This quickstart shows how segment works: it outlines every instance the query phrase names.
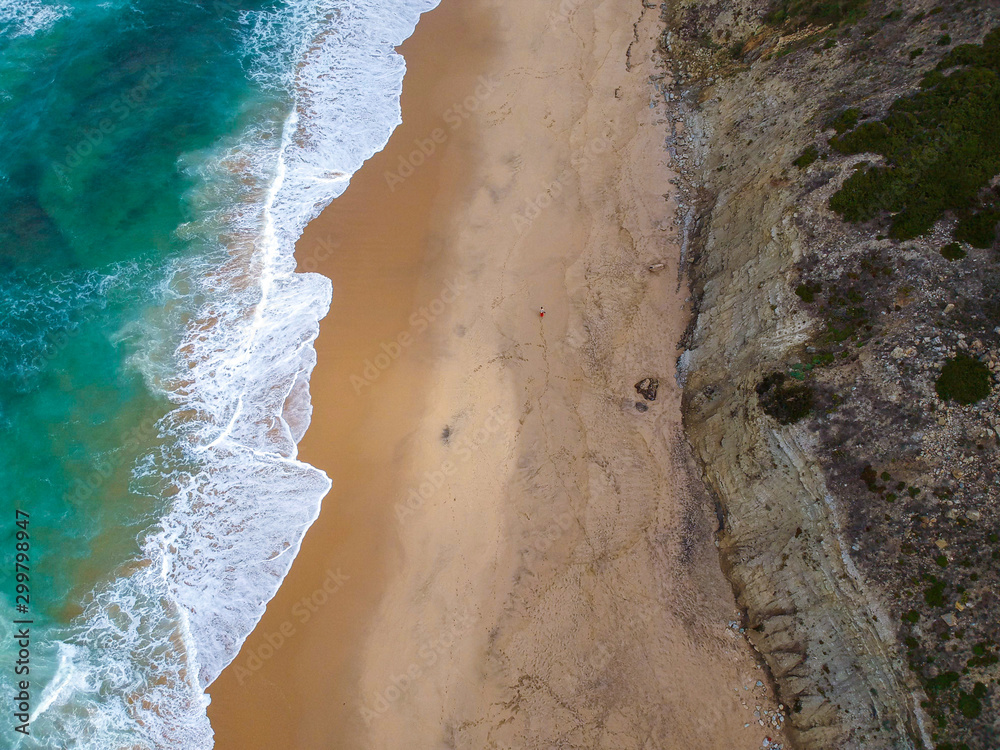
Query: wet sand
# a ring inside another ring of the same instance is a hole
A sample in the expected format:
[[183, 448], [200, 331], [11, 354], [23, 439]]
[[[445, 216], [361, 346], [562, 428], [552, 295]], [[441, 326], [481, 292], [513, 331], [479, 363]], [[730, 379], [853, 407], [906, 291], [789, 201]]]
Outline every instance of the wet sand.
[[[317, 344], [319, 364], [312, 377], [313, 422], [300, 446], [300, 458], [327, 471], [334, 484], [285, 582], [233, 665], [211, 686], [210, 714], [218, 749], [357, 747], [359, 656], [389, 573], [399, 567], [397, 531], [390, 504], [399, 483], [396, 468], [419, 422], [433, 350], [432, 338], [409, 318], [434, 300], [445, 280], [435, 217], [463, 188], [476, 135], [463, 100], [481, 85], [477, 78], [491, 46], [484, 18], [472, 19], [453, 1], [422, 17], [417, 33], [400, 48], [408, 67], [401, 103], [404, 121], [393, 134], [390, 144], [353, 177], [349, 189], [311, 224], [296, 248], [300, 271], [320, 272], [334, 281], [334, 298]], [[410, 165], [418, 138], [428, 151], [428, 137], [435, 150], [402, 183], [384, 177], [400, 173], [400, 158]], [[413, 336], [411, 344], [386, 368], [381, 345], [394, 343], [402, 332]], [[449, 134], [444, 144], [432, 139], [438, 129]], [[281, 646], [270, 655], [268, 636]]]
[[[329, 472], [334, 486], [287, 579], [234, 664], [211, 687], [210, 717], [223, 750], [343, 748], [759, 748], [766, 733], [752, 715], [756, 705], [774, 707], [746, 645], [725, 626], [736, 616], [731, 592], [719, 570], [710, 504], [691, 475], [674, 376], [675, 349], [688, 319], [662, 114], [651, 105], [656, 10], [628, 0], [590, 2], [443, 0], [402, 47], [408, 66], [402, 102], [404, 124], [306, 233], [297, 252], [301, 270], [318, 270], [334, 280], [334, 300], [318, 343], [319, 363], [312, 380], [314, 421], [301, 447], [301, 458]], [[660, 379], [656, 401], [645, 401], [632, 386], [646, 375]]]

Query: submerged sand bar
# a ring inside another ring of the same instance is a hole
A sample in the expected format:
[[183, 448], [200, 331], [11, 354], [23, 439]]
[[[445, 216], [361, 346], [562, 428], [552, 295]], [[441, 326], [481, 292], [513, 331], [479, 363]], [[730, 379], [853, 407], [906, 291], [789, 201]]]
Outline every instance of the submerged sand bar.
[[[653, 102], [658, 11], [636, 0], [594, 2], [443, 0], [402, 48], [408, 65], [403, 97], [404, 124], [303, 237], [297, 253], [301, 270], [319, 270], [334, 280], [334, 301], [318, 344], [319, 364], [312, 381], [315, 415], [301, 458], [328, 471], [335, 484], [291, 572], [237, 661], [210, 690], [218, 748], [262, 748], [757, 748], [774, 733], [759, 726], [754, 707], [775, 708], [747, 645], [726, 626], [736, 615], [731, 591], [719, 569], [711, 505], [690, 469], [674, 375], [677, 344], [688, 321], [663, 110]], [[647, 376], [660, 380], [656, 401], [646, 401], [633, 386]]]

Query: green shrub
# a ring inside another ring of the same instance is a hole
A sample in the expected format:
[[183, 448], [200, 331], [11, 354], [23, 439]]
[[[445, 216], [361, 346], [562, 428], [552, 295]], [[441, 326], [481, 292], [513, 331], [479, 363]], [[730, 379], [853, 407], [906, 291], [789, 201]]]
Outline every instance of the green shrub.
[[979, 699], [974, 695], [962, 692], [957, 703], [957, 707], [964, 717], [971, 719], [976, 718], [980, 715], [982, 707]]
[[911, 50], [908, 57], [912, 60], [922, 55], [924, 51], [924, 47], [918, 47]]
[[933, 579], [932, 583], [924, 592], [924, 597], [925, 601], [929, 606], [936, 607], [944, 607], [946, 603], [944, 596], [946, 585], [944, 581]]
[[989, 369], [985, 364], [970, 356], [961, 353], [945, 364], [935, 386], [937, 394], [944, 400], [952, 400], [964, 405], [968, 405], [978, 402], [990, 394], [992, 385]]
[[[882, 121], [866, 123], [830, 139], [831, 148], [847, 154], [876, 153], [884, 157], [883, 164], [873, 166], [862, 165], [830, 199], [830, 207], [850, 222], [867, 221], [888, 211], [893, 217], [889, 235], [900, 241], [926, 234], [945, 211], [968, 212], [980, 206], [979, 193], [1000, 170], [1000, 70], [1000, 28], [989, 33], [981, 45], [961, 45], [949, 51], [935, 69], [926, 74], [917, 93], [896, 100]], [[962, 230], [968, 232], [990, 222], [991, 212], [979, 211], [988, 214]], [[946, 76], [943, 70], [963, 66]]]
[[804, 169], [816, 161], [819, 155], [818, 148], [814, 145], [809, 145], [793, 162], [793, 164], [800, 169]]
[[951, 38], [949, 34], [942, 34], [935, 43], [939, 46], [946, 46], [951, 44]]
[[971, 668], [975, 668], [983, 666], [991, 666], [1000, 662], [1000, 657], [993, 654], [985, 654], [981, 656], [974, 656], [967, 661], [967, 667]]
[[865, 15], [868, 0], [775, 0], [765, 19], [766, 23], [773, 25], [788, 23], [798, 26], [809, 24], [826, 25], [837, 25], [843, 22], [853, 23]]
[[934, 693], [951, 688], [954, 685], [958, 683], [960, 676], [957, 672], [949, 671], [940, 674], [935, 677], [930, 679], [925, 682], [925, 689], [930, 693]]
[[813, 410], [813, 392], [809, 386], [789, 380], [785, 373], [775, 372], [766, 376], [756, 388], [758, 399], [762, 409], [770, 416], [782, 424], [791, 424], [799, 421], [805, 417]]
[[838, 134], [842, 134], [856, 126], [859, 120], [861, 113], [859, 109], [852, 107], [827, 120], [825, 124], [825, 128], [834, 128]]
[[1000, 221], [1000, 211], [987, 209], [962, 219], [958, 223], [955, 232], [956, 239], [967, 242], [973, 247], [984, 249], [992, 247], [995, 242], [997, 225]]
[[795, 292], [805, 303], [813, 303], [815, 300], [815, 295], [822, 290], [822, 285], [814, 282], [804, 282], [796, 287]]
[[963, 259], [968, 255], [958, 242], [952, 242], [941, 248], [941, 255], [949, 261], [955, 261]]

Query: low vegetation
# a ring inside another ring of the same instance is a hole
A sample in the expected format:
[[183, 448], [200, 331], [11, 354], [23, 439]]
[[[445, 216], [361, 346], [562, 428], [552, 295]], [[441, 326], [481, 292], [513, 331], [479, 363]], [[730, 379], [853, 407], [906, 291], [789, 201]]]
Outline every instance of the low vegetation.
[[949, 261], [956, 261], [964, 259], [967, 255], [967, 254], [959, 242], [951, 242], [941, 248], [941, 255]]
[[818, 148], [814, 145], [810, 145], [803, 151], [801, 155], [794, 160], [793, 164], [800, 169], [805, 169], [817, 160], [819, 156]]
[[962, 45], [948, 52], [937, 68], [926, 74], [917, 93], [895, 100], [886, 118], [858, 125], [830, 140], [831, 148], [846, 154], [874, 153], [883, 157], [882, 163], [865, 165], [858, 169], [830, 199], [830, 207], [851, 223], [872, 220], [887, 211], [891, 216], [890, 236], [901, 241], [926, 234], [947, 210], [960, 217], [960, 238], [978, 247], [991, 246], [999, 213], [983, 201], [991, 202], [996, 193], [985, 189], [1000, 170], [1000, 39], [1000, 28], [988, 34], [982, 45]]
[[773, 25], [788, 24], [798, 27], [810, 24], [817, 25], [838, 25], [842, 23], [853, 23], [864, 17], [868, 6], [868, 0], [776, 0], [766, 18], [766, 22]]
[[761, 408], [770, 416], [782, 424], [792, 424], [804, 418], [812, 411], [814, 399], [812, 389], [807, 385], [789, 379], [784, 373], [775, 372], [766, 376], [757, 387], [756, 391]]
[[943, 399], [952, 400], [964, 405], [969, 405], [977, 402], [989, 396], [991, 389], [991, 379], [988, 367], [983, 363], [974, 358], [964, 354], [960, 354], [945, 364], [935, 386], [937, 394]]
[[822, 291], [822, 285], [816, 282], [805, 281], [796, 287], [795, 292], [805, 303], [812, 303], [815, 301], [816, 295]]
[[955, 229], [955, 236], [957, 240], [966, 242], [976, 248], [984, 249], [992, 247], [996, 240], [996, 228], [1000, 218], [1000, 211], [993, 209], [987, 209], [961, 219]]
[[859, 121], [861, 114], [860, 110], [852, 107], [845, 110], [827, 121], [824, 126], [827, 128], [832, 128], [840, 135], [854, 128]]

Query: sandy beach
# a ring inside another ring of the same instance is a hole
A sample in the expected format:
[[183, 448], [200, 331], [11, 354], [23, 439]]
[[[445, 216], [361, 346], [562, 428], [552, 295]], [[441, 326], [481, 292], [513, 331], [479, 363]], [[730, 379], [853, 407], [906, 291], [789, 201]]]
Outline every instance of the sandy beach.
[[[442, 0], [401, 48], [408, 65], [402, 101], [404, 124], [300, 240], [299, 270], [320, 272], [334, 280], [334, 301], [318, 344], [319, 363], [312, 380], [314, 417], [300, 456], [329, 473], [334, 486], [285, 583], [234, 663], [211, 688], [210, 716], [221, 750], [352, 748], [758, 748], [782, 734], [763, 722], [777, 706], [746, 642], [728, 626], [738, 617], [731, 589], [719, 569], [712, 504], [695, 476], [683, 434], [674, 365], [689, 316], [665, 135], [670, 124], [654, 98], [659, 11], [636, 0]], [[660, 381], [655, 401], [639, 395], [634, 384], [647, 377]]]

